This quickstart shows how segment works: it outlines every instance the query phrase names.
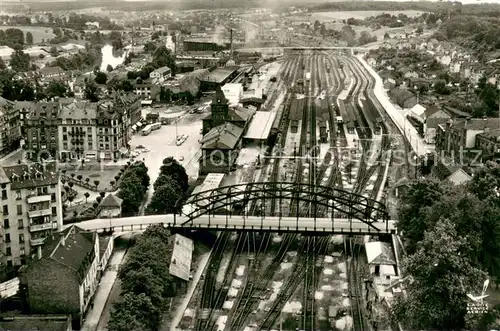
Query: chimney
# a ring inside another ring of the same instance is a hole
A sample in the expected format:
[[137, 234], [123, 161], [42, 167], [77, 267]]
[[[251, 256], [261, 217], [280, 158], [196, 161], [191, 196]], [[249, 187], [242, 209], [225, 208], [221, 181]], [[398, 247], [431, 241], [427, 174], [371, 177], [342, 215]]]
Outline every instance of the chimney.
[[60, 237], [60, 244], [63, 246], [65, 246], [65, 236], [64, 232], [61, 232]]
[[42, 246], [38, 246], [37, 249], [37, 256], [38, 260], [41, 260], [42, 258]]

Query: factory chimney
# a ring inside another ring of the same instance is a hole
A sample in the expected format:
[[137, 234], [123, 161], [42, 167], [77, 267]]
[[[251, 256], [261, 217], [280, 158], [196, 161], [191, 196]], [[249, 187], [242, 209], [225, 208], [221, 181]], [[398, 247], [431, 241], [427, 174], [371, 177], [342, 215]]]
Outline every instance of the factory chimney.
[[233, 42], [233, 30], [231, 27], [230, 32], [230, 58], [232, 58]]

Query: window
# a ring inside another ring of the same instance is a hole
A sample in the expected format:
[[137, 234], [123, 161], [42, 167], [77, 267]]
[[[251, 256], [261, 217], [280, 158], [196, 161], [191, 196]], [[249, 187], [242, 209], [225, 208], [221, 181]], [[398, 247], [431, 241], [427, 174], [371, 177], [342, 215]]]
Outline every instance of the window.
[[17, 215], [22, 215], [23, 211], [22, 205], [17, 205]]
[[52, 207], [52, 216], [57, 216], [57, 208], [56, 207]]
[[7, 262], [7, 266], [10, 267], [14, 266], [13, 265], [11, 260], [8, 260]]
[[[63, 133], [66, 133], [67, 131], [67, 127], [63, 127], [62, 130]], [[64, 138], [63, 137], [63, 139], [64, 139]]]
[[63, 149], [67, 150], [68, 148], [68, 146], [67, 142], [63, 142]]
[[92, 150], [93, 146], [93, 143], [92, 142], [88, 142], [88, 149], [91, 150]]
[[87, 131], [88, 133], [92, 133], [92, 127], [87, 127]]
[[11, 241], [10, 234], [8, 233], [6, 234], [5, 235], [5, 241], [6, 243], [10, 243]]
[[7, 200], [8, 196], [7, 195], [7, 190], [2, 190], [2, 200]]
[[22, 229], [24, 228], [24, 224], [23, 219], [19, 219], [18, 222], [18, 229]]
[[24, 243], [24, 234], [19, 234], [19, 243]]
[[44, 194], [48, 194], [48, 187], [46, 186], [42, 188], [43, 195]]
[[7, 215], [9, 214], [8, 207], [9, 206], [5, 205], [3, 207], [3, 215]]
[[7, 247], [6, 250], [6, 256], [11, 256], [12, 255], [11, 248], [12, 247]]
[[63, 141], [69, 140], [67, 138], [67, 135], [63, 135]]
[[56, 201], [56, 194], [55, 193], [51, 193], [51, 201], [54, 202]]
[[7, 229], [10, 227], [9, 222], [9, 220], [8, 219], [4, 219], [4, 228]]
[[21, 248], [20, 249], [20, 254], [21, 256], [25, 256], [26, 254], [25, 248], [23, 247]]
[[16, 200], [21, 200], [22, 198], [22, 194], [20, 190], [19, 190], [17, 191], [16, 192]]

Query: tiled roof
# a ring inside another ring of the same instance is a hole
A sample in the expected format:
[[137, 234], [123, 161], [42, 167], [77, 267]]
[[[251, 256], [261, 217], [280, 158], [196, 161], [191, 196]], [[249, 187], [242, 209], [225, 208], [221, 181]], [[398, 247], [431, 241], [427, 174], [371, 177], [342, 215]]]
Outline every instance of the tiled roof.
[[100, 205], [101, 207], [120, 208], [122, 204], [123, 200], [117, 197], [113, 194], [109, 194], [101, 201]]
[[482, 138], [498, 142], [500, 142], [500, 127], [498, 130], [494, 130], [478, 134], [478, 136], [482, 137]]
[[231, 150], [235, 148], [237, 143], [241, 137], [243, 133], [243, 129], [231, 123], [227, 123], [213, 128], [203, 137], [201, 141], [202, 145], [202, 149], [209, 149], [213, 150], [217, 149], [222, 150]]
[[16, 190], [26, 188], [32, 188], [40, 186], [55, 185], [58, 183], [58, 175], [55, 162], [47, 162], [43, 164], [38, 163], [28, 164], [22, 164], [4, 167], [3, 169], [7, 178], [11, 181], [11, 189]]
[[487, 129], [495, 130], [500, 128], [500, 118], [485, 118], [481, 119], [474, 119], [458, 121], [453, 123], [453, 126], [457, 128], [461, 128], [469, 130], [475, 130], [475, 131]]
[[91, 261], [86, 261], [87, 257], [91, 254], [94, 248], [94, 240], [97, 240], [97, 235], [98, 234], [86, 231], [74, 225], [63, 231], [60, 239], [51, 252], [47, 252], [50, 254], [47, 258], [52, 259], [69, 268], [78, 273], [80, 277], [85, 274], [87, 268]]
[[73, 119], [77, 120], [82, 119], [95, 119], [97, 114], [97, 103], [93, 103], [89, 101], [75, 101], [71, 103], [63, 106], [59, 114], [59, 118], [64, 119]]

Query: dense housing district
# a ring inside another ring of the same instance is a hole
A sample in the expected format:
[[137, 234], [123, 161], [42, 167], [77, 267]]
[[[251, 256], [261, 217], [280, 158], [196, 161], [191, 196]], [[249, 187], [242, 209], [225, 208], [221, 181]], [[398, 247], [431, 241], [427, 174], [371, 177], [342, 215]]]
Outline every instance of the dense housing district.
[[175, 11], [160, 3], [104, 3], [97, 9], [82, 3], [61, 4], [9, 3], [0, 7], [0, 184], [1, 188], [0, 267], [1, 330], [211, 331], [304, 330], [491, 330], [500, 326], [500, 38], [499, 5], [418, 2], [390, 4], [383, 2], [345, 2], [257, 8], [219, 3], [206, 10], [188, 1]]

